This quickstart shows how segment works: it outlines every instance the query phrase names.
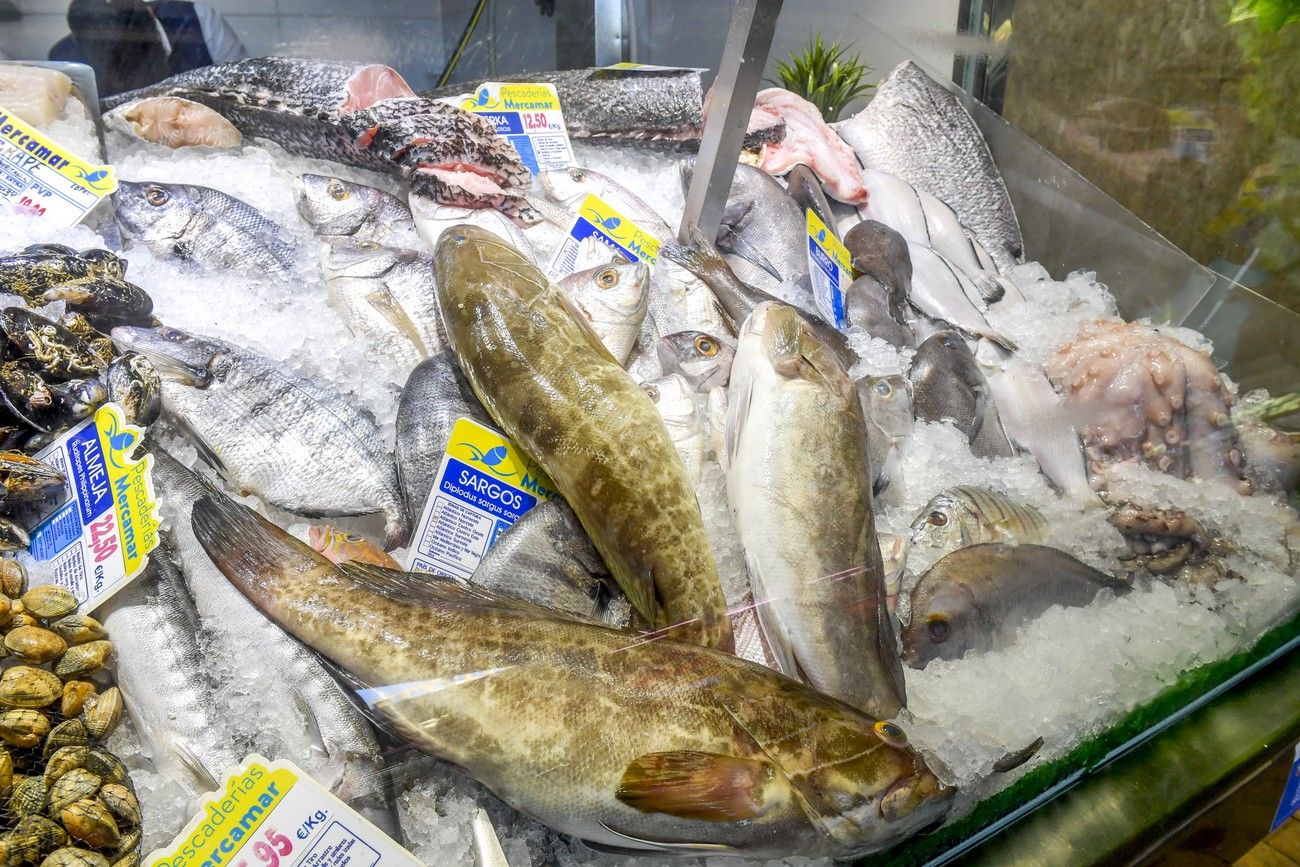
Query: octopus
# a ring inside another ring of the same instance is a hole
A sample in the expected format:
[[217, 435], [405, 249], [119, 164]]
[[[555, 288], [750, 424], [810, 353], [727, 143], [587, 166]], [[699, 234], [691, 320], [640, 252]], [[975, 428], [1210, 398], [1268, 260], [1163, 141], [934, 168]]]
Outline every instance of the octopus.
[[1064, 394], [1074, 422], [1081, 432], [1089, 473], [1094, 485], [1099, 486], [1107, 465], [1119, 462], [1141, 462], [1153, 469], [1182, 478], [1192, 477], [1223, 482], [1248, 495], [1254, 487], [1244, 474], [1244, 459], [1231, 417], [1232, 396], [1209, 356], [1144, 324], [1099, 319], [1082, 327], [1075, 341], [1062, 347], [1045, 365], [1046, 374], [1058, 390]]
[[1128, 553], [1120, 557], [1121, 561], [1133, 568], [1141, 568], [1157, 576], [1166, 576], [1191, 584], [1212, 587], [1223, 579], [1240, 577], [1226, 566], [1223, 557], [1237, 552], [1236, 547], [1215, 532], [1209, 530], [1193, 517], [1178, 509], [1159, 509], [1128, 503], [1120, 503], [1111, 514], [1109, 520], [1124, 536], [1129, 548]]

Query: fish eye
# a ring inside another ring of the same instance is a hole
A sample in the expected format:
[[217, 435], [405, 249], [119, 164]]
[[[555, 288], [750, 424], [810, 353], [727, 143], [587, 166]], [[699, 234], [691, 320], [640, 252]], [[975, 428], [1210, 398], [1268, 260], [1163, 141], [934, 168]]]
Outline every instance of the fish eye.
[[607, 289], [611, 288], [618, 283], [618, 273], [616, 269], [612, 268], [605, 268], [596, 275], [596, 281], [599, 287]]
[[884, 721], [875, 722], [874, 730], [879, 737], [888, 745], [900, 749], [906, 746], [908, 742], [906, 734], [901, 728], [892, 722]]
[[708, 357], [712, 357], [716, 355], [718, 350], [717, 344], [711, 339], [706, 336], [700, 336], [695, 339], [694, 344], [696, 350], [702, 355]]
[[875, 392], [883, 397], [888, 397], [892, 395], [893, 390], [891, 385], [885, 380], [881, 379], [876, 382], [874, 386]]
[[927, 517], [927, 522], [933, 526], [938, 527], [944, 527], [948, 522], [948, 516], [940, 511], [932, 511]]
[[156, 186], [150, 186], [145, 193], [145, 199], [152, 206], [159, 207], [166, 204], [169, 200], [169, 196], [167, 192], [161, 188]]
[[350, 197], [350, 192], [343, 183], [336, 179], [330, 181], [327, 185], [327, 193], [334, 199], [338, 201], [343, 201]]
[[946, 619], [939, 617], [931, 617], [927, 622], [927, 631], [931, 640], [936, 643], [943, 643], [947, 641], [951, 633], [951, 628], [950, 624]]
[[660, 396], [659, 388], [653, 384], [644, 384], [642, 387], [643, 391], [649, 396], [651, 400], [657, 402]]

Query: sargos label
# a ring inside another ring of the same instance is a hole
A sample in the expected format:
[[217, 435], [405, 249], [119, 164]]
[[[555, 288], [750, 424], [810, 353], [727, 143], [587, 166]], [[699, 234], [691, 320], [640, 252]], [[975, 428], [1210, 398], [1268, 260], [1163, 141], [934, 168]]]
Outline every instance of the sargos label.
[[118, 188], [112, 167], [87, 162], [22, 120], [4, 107], [0, 105], [0, 198], [11, 210], [45, 220], [57, 226], [71, 226], [81, 221], [102, 199]]
[[500, 432], [463, 416], [455, 423], [433, 487], [426, 502], [406, 563], [407, 570], [470, 579], [486, 552], [501, 534], [533, 506], [557, 495], [553, 484], [537, 464]]
[[149, 555], [159, 543], [158, 503], [152, 480], [153, 455], [133, 456], [144, 435], [144, 429], [127, 423], [122, 409], [114, 403], [105, 403], [92, 415], [35, 456], [60, 470], [66, 476], [65, 500], [31, 532], [30, 556], [37, 561], [53, 563], [53, 582], [73, 593], [87, 613], [122, 589], [146, 567]]
[[148, 867], [355, 867], [422, 867], [421, 862], [291, 763], [252, 755], [237, 769], [230, 773], [223, 788], [206, 798], [198, 814], [167, 847], [153, 851], [143, 862]]
[[666, 240], [657, 238], [626, 217], [614, 206], [594, 194], [589, 194], [582, 202], [572, 225], [556, 251], [547, 270], [548, 279], [556, 281], [573, 274], [582, 242], [594, 238], [630, 262], [642, 261], [652, 268], [657, 263], [661, 243]]

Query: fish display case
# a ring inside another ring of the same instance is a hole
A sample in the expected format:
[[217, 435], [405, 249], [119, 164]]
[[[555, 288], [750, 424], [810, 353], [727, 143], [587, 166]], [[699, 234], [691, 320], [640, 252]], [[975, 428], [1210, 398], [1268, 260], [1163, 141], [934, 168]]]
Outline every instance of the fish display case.
[[[271, 44], [263, 57], [194, 69], [96, 102], [87, 68], [0, 64], [5, 216], [0, 226], [4, 507], [2, 588], [10, 601], [0, 732], [15, 780], [0, 826], [45, 866], [299, 864], [365, 850], [399, 863], [448, 864], [868, 863], [931, 864], [1036, 850], [1035, 814], [1051, 816], [1053, 863], [1133, 859], [1174, 820], [1103, 821], [1073, 796], [1123, 812], [1145, 773], [1162, 773], [1181, 810], [1300, 723], [1289, 694], [1300, 636], [1296, 414], [1299, 316], [1200, 264], [955, 83], [935, 45], [893, 38], [915, 12], [745, 0], [697, 10], [647, 3], [489, 3], [444, 20], [442, 69], [386, 40]], [[813, 34], [832, 30], [875, 66], [828, 96], [777, 67], [817, 58]], [[1235, 714], [1235, 752], [1214, 739], [1206, 713]], [[58, 204], [42, 214], [20, 200], [33, 190]], [[14, 670], [41, 687], [6, 690]]]

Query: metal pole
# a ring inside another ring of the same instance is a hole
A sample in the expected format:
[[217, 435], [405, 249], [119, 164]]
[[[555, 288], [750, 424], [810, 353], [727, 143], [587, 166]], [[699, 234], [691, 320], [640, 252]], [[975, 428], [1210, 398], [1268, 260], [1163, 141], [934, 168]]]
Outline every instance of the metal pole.
[[722, 58], [712, 90], [711, 102], [691, 183], [686, 198], [679, 238], [683, 243], [689, 241], [692, 229], [698, 228], [710, 239], [716, 236], [725, 202], [735, 171], [740, 150], [771, 45], [783, 0], [735, 0]]

